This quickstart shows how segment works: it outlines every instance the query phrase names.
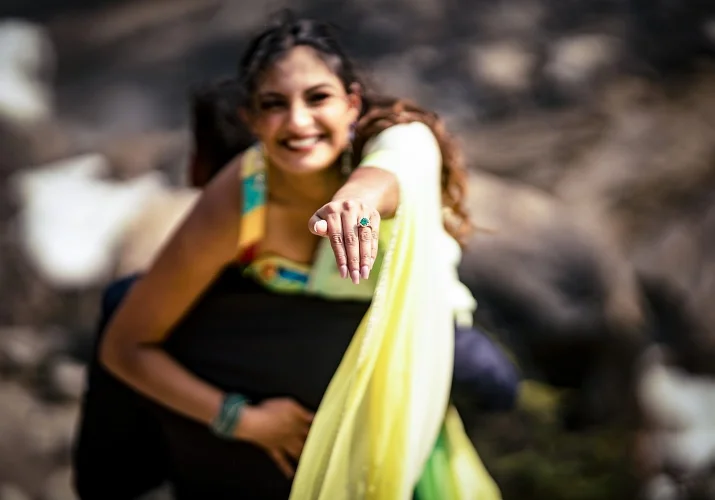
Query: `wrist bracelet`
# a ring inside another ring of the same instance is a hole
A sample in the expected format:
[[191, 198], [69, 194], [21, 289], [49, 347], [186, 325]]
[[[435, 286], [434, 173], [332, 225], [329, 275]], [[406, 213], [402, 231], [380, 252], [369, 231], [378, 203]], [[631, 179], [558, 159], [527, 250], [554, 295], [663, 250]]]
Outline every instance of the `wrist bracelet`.
[[214, 434], [220, 437], [227, 438], [233, 438], [240, 419], [241, 414], [243, 409], [249, 400], [240, 394], [233, 393], [225, 396], [219, 412], [210, 424], [210, 428]]

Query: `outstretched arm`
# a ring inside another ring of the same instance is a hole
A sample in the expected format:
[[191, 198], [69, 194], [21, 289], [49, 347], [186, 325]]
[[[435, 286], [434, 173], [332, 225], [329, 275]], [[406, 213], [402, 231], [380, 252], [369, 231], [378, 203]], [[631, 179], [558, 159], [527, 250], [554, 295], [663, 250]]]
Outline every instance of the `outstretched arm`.
[[[441, 154], [437, 140], [428, 126], [420, 122], [390, 126], [367, 143], [363, 159], [342, 188], [336, 193], [331, 201], [315, 213], [309, 222], [309, 230], [317, 235], [330, 238], [338, 267], [343, 277], [349, 276], [356, 283], [368, 277], [377, 255], [380, 220], [394, 217], [400, 201], [400, 186], [408, 182], [418, 182], [433, 183], [438, 190], [441, 165]], [[364, 218], [369, 219], [369, 227], [360, 227], [360, 221]]]

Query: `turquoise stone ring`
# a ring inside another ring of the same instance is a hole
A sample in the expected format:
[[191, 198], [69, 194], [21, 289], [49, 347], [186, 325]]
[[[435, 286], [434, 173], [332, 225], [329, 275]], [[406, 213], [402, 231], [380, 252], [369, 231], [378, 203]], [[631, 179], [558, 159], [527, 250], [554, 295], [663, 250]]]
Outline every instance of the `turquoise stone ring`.
[[359, 226], [364, 227], [362, 228], [370, 227], [370, 222], [369, 218], [365, 217], [363, 217], [358, 221]]

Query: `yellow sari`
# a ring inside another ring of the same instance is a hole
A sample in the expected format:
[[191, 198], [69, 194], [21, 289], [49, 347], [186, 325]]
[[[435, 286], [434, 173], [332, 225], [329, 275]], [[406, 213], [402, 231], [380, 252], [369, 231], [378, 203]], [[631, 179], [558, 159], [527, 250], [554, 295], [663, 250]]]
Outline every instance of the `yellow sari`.
[[314, 420], [298, 467], [290, 500], [407, 500], [416, 495], [422, 500], [496, 500], [501, 497], [498, 488], [483, 466], [464, 430], [458, 415], [448, 404], [453, 369], [454, 311], [448, 291], [454, 272], [450, 262], [443, 257], [443, 231], [440, 184], [441, 158], [436, 140], [430, 129], [420, 122], [389, 127], [368, 144], [361, 165], [388, 169], [397, 176], [400, 187], [400, 205], [393, 220], [383, 222], [381, 231], [389, 236], [372, 303], [329, 386]]

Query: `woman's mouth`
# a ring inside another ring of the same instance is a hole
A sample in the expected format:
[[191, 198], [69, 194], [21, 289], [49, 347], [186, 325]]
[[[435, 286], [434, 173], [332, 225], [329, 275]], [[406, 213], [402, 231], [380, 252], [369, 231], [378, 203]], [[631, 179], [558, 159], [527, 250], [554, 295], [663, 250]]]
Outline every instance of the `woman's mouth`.
[[305, 151], [309, 150], [317, 144], [325, 136], [319, 135], [314, 136], [288, 139], [281, 141], [281, 144], [285, 147], [293, 151]]

